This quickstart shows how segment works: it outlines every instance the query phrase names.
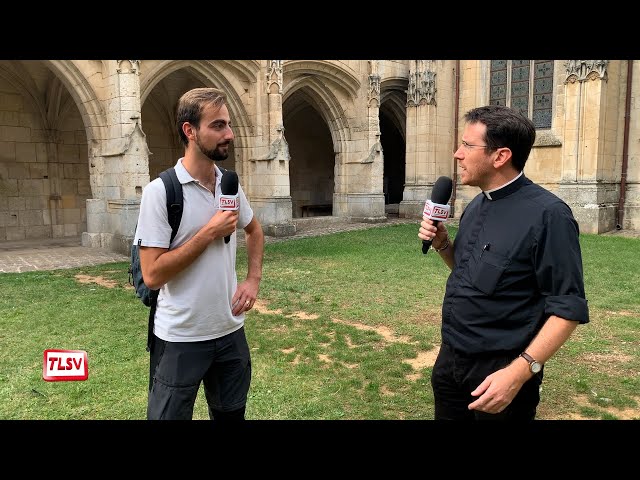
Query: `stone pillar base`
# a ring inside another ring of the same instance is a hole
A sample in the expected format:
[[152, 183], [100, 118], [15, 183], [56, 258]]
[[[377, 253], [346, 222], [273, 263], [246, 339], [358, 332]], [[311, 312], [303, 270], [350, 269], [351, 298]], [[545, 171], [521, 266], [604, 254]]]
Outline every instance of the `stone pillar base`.
[[626, 187], [626, 191], [623, 209], [622, 222], [621, 229], [640, 230], [640, 184], [636, 183], [627, 183]]
[[582, 233], [598, 234], [614, 230], [616, 226], [616, 212], [618, 201], [619, 184], [592, 183], [588, 184], [583, 183], [579, 184], [560, 184], [556, 194], [566, 202], [570, 207]]
[[422, 218], [423, 210], [424, 212], [425, 203], [424, 201], [404, 200], [399, 204], [398, 214], [400, 218]]
[[130, 254], [130, 247], [134, 234], [139, 212], [140, 201], [136, 199], [87, 199], [87, 232], [82, 232], [82, 245], [90, 247], [103, 248], [126, 255]]
[[86, 247], [97, 248], [102, 248], [101, 233], [96, 233], [82, 232], [81, 242], [82, 246]]
[[126, 255], [130, 255], [134, 236], [121, 235], [119, 234], [114, 234], [110, 240], [110, 250]]
[[334, 193], [333, 198], [333, 215], [340, 217], [347, 218], [351, 220], [360, 222], [364, 219], [382, 219], [386, 220], [384, 198], [384, 194], [342, 194]]

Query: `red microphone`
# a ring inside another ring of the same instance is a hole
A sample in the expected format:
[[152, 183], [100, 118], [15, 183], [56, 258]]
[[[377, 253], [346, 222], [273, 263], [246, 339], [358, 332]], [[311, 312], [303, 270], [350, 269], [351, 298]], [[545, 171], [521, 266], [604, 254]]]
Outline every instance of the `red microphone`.
[[[453, 186], [453, 182], [451, 178], [445, 176], [441, 176], [435, 181], [432, 191], [431, 199], [426, 201], [423, 213], [424, 216], [434, 221], [435, 226], [441, 221], [445, 221], [449, 218], [450, 207], [447, 203], [451, 197]], [[426, 254], [431, 246], [433, 240], [422, 240], [422, 253]]]
[[[219, 201], [220, 209], [234, 211], [239, 209], [238, 189], [239, 183], [237, 173], [231, 170], [226, 170], [221, 179], [221, 195]], [[229, 243], [230, 239], [230, 235], [224, 237], [224, 242]]]

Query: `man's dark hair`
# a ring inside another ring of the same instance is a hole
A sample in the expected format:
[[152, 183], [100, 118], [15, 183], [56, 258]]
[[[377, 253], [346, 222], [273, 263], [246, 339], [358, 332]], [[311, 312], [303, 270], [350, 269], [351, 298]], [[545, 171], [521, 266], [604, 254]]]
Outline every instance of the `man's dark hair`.
[[215, 88], [195, 88], [184, 93], [179, 100], [177, 110], [177, 127], [180, 139], [185, 146], [188, 146], [188, 139], [181, 128], [186, 121], [198, 129], [203, 111], [206, 106], [212, 105], [219, 108], [225, 103], [225, 95], [223, 91]]
[[523, 114], [509, 107], [497, 105], [489, 105], [472, 109], [465, 114], [464, 120], [471, 124], [479, 122], [487, 126], [484, 140], [489, 149], [494, 150], [498, 148], [507, 147], [512, 151], [512, 164], [516, 170], [522, 171], [535, 141], [536, 131], [533, 122]]

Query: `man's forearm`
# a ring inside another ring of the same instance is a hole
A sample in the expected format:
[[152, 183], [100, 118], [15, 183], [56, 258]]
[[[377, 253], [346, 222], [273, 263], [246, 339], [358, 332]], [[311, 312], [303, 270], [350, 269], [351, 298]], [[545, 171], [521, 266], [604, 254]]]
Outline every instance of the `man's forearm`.
[[260, 282], [262, 275], [262, 270], [264, 250], [264, 235], [261, 228], [256, 228], [251, 233], [247, 232], [245, 236], [248, 260], [248, 264], [247, 279], [255, 279]]
[[576, 328], [579, 322], [562, 318], [552, 314], [547, 320], [534, 339], [526, 349], [526, 352], [539, 362], [544, 363], [552, 357], [568, 339]]
[[448, 238], [449, 245], [445, 249], [438, 251], [438, 253], [447, 266], [452, 270], [454, 263], [454, 243], [453, 239]]

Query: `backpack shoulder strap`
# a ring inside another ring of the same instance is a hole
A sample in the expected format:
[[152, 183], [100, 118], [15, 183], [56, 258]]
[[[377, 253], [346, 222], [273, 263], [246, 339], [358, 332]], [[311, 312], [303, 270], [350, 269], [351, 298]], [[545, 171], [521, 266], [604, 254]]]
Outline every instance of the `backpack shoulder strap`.
[[159, 175], [163, 182], [165, 187], [167, 200], [167, 210], [169, 223], [172, 229], [171, 240], [171, 243], [174, 239], [180, 224], [183, 208], [183, 197], [182, 186], [176, 175], [175, 168], [172, 167], [162, 172]]

